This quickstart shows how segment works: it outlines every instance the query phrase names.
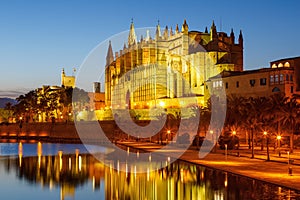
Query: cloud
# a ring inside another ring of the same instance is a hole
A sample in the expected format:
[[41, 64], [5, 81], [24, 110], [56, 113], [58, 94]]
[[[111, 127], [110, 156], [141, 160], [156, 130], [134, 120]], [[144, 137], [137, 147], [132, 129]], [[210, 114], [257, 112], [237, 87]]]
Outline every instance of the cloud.
[[13, 98], [14, 99], [20, 96], [20, 95], [28, 93], [31, 89], [25, 88], [18, 88], [20, 89], [8, 90], [0, 90], [0, 98], [5, 98], [5, 97], [9, 98]]

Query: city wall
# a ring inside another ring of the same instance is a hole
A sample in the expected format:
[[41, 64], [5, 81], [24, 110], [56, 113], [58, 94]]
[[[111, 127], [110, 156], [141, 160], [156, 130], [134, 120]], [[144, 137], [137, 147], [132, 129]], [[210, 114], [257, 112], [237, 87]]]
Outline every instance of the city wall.
[[[26, 139], [30, 140], [31, 139], [49, 141], [53, 140], [54, 142], [59, 141], [64, 141], [69, 142], [67, 141], [81, 142], [74, 123], [69, 122], [67, 123], [22, 123], [21, 125], [18, 123], [14, 123], [6, 125], [4, 124], [0, 125], [0, 139]], [[89, 139], [95, 139], [95, 135], [91, 130], [91, 124], [95, 124], [95, 122], [80, 122], [80, 130], [87, 130], [84, 132], [84, 136]], [[115, 125], [114, 121], [101, 121], [100, 124], [102, 129], [108, 136], [113, 134], [115, 131], [114, 129]]]

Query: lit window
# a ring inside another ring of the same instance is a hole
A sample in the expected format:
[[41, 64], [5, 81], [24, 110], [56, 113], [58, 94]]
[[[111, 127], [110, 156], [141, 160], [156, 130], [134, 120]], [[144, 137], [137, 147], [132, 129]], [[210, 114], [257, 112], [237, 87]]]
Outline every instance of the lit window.
[[290, 67], [290, 63], [289, 62], [285, 62], [284, 67]]
[[283, 65], [282, 63], [281, 63], [280, 62], [278, 66], [279, 68], [284, 66]]
[[278, 65], [274, 64], [273, 63], [272, 68], [277, 68], [277, 66]]

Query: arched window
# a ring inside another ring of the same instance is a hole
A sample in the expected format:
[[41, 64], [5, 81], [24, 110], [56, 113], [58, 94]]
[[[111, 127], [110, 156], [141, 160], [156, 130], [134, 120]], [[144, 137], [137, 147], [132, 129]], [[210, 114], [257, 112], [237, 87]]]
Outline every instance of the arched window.
[[283, 67], [283, 64], [281, 63], [279, 63], [278, 67]]
[[280, 89], [277, 87], [276, 87], [272, 89], [272, 92], [280, 92]]
[[274, 64], [273, 63], [272, 68], [277, 68], [277, 66], [278, 65]]
[[285, 62], [284, 67], [290, 67], [290, 63], [289, 62]]

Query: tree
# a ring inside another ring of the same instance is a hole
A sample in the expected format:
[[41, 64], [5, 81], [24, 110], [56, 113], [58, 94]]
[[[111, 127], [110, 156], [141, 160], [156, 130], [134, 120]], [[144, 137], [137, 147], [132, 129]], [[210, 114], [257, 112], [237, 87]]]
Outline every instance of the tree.
[[254, 158], [254, 131], [256, 131], [256, 142], [257, 140], [257, 132], [262, 132], [262, 127], [264, 123], [265, 113], [267, 112], [268, 106], [268, 99], [265, 97], [255, 97], [257, 98], [250, 97], [248, 101], [244, 110], [244, 112], [247, 112], [248, 114], [245, 120], [244, 121], [245, 125], [250, 129], [251, 133], [251, 149], [252, 154], [251, 158]]
[[300, 106], [297, 102], [295, 98], [291, 98], [285, 105], [281, 107], [281, 111], [280, 113], [282, 121], [282, 125], [285, 126], [290, 133], [290, 153], [293, 153], [294, 141], [294, 136], [296, 124], [299, 123], [300, 111], [299, 113]]

